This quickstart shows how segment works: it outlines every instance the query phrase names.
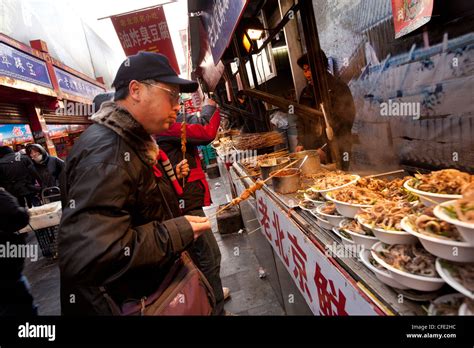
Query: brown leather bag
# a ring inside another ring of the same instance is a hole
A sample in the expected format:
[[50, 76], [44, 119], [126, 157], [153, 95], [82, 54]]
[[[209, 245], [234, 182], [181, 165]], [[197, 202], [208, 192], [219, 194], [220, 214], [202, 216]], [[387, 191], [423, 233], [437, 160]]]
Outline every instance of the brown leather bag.
[[183, 252], [170, 269], [157, 290], [150, 295], [139, 300], [127, 301], [123, 305], [118, 305], [107, 293], [103, 288], [103, 293], [111, 307], [113, 313], [117, 315], [128, 316], [155, 316], [196, 315], [207, 316], [212, 315], [216, 304], [214, 294], [211, 286], [206, 278], [193, 262], [187, 252]]

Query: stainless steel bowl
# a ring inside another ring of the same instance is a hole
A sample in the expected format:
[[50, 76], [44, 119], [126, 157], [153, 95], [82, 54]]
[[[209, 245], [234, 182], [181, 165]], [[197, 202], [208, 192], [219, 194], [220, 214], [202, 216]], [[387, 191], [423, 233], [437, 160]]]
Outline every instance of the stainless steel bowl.
[[[281, 172], [288, 175], [280, 176], [276, 176], [272, 177], [272, 183], [274, 191], [283, 194], [294, 193], [300, 189], [300, 176], [301, 172], [299, 169], [292, 168], [286, 169]], [[271, 176], [274, 172], [270, 173]]]
[[280, 157], [280, 158], [265, 160], [261, 161], [259, 165], [261, 172], [262, 178], [263, 180], [267, 179], [270, 175], [270, 173], [286, 166], [289, 162], [290, 161], [288, 157]]
[[295, 163], [294, 167], [298, 167], [306, 156], [309, 156], [305, 162], [300, 169], [303, 175], [309, 175], [318, 172], [321, 168], [319, 155], [317, 150], [307, 150], [290, 154], [289, 157], [291, 161], [300, 160]]

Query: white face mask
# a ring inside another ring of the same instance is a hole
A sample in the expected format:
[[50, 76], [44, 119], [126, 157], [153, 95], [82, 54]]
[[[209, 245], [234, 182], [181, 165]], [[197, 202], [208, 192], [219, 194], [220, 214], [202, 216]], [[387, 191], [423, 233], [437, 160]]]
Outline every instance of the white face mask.
[[43, 157], [43, 156], [44, 155], [40, 154], [39, 155], [33, 158], [33, 159], [36, 163], [40, 163], [42, 161]]

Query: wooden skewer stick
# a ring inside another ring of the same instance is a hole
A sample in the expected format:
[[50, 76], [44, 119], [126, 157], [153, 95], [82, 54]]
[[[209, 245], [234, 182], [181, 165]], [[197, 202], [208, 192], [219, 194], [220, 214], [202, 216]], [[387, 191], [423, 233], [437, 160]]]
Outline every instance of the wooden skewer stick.
[[[265, 183], [271, 179], [273, 177], [280, 172], [297, 163], [301, 159], [297, 159], [284, 167], [276, 171], [265, 180], [262, 182]], [[218, 215], [218, 214], [232, 206], [233, 205], [232, 201], [225, 206], [221, 208], [214, 214], [208, 217], [210, 219]]]
[[272, 173], [268, 178], [263, 181], [263, 183], [265, 183], [275, 176], [275, 175], [284, 170], [300, 161], [300, 159], [297, 159], [284, 167]]
[[371, 175], [367, 176], [364, 177], [366, 178], [371, 178], [376, 177], [389, 175], [394, 174], [400, 173], [406, 171], [403, 169], [399, 169], [401, 170], [398, 170], [387, 172], [382, 173], [378, 174]]
[[[431, 202], [432, 203], [436, 204], [434, 205], [438, 205], [441, 203], [439, 202], [438, 202], [432, 199], [425, 196], [423, 196], [423, 200], [424, 199]], [[416, 194], [416, 193], [412, 193], [414, 194], [419, 197], [421, 196]], [[420, 200], [421, 202], [421, 199]]]
[[236, 179], [241, 179], [251, 177], [259, 176], [261, 174], [254, 174], [252, 175], [248, 175], [239, 177]]

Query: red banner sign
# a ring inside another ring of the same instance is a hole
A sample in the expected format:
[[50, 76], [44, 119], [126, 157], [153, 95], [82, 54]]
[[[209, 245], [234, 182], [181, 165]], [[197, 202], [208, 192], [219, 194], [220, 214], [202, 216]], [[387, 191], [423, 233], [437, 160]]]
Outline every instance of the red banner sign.
[[164, 11], [162, 7], [155, 8], [127, 14], [114, 16], [111, 19], [123, 48], [126, 55], [130, 56], [142, 51], [156, 52], [167, 56], [171, 65], [179, 75], [180, 72], [169, 31]]
[[433, 8], [433, 0], [392, 0], [392, 8], [395, 31], [395, 38], [398, 38], [415, 30], [430, 21]]

